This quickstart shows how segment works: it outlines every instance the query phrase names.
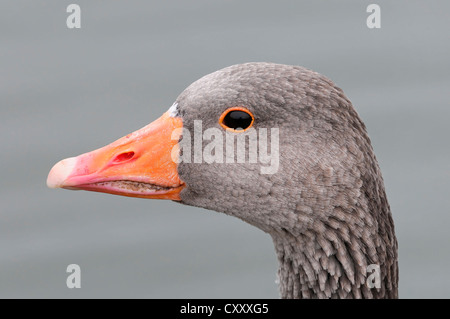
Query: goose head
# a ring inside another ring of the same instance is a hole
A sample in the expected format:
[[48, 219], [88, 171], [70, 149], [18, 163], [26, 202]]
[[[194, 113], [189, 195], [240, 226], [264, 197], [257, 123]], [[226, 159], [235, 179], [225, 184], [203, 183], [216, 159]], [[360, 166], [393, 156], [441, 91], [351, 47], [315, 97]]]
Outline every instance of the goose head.
[[397, 245], [391, 213], [384, 189], [383, 180], [365, 126], [342, 90], [326, 77], [302, 67], [267, 63], [248, 63], [228, 67], [205, 76], [187, 87], [163, 116], [147, 126], [100, 149], [61, 161], [51, 169], [46, 183], [53, 188], [81, 189], [135, 197], [169, 199], [185, 204], [217, 211], [239, 218], [271, 235], [280, 265], [278, 272], [281, 297], [286, 298], [396, 298], [398, 277], [397, 258]]

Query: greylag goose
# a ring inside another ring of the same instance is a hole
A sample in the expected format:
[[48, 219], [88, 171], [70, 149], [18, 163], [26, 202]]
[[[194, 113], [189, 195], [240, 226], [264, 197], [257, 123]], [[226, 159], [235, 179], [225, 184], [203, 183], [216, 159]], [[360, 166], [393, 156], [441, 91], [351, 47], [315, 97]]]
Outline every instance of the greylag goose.
[[167, 199], [228, 214], [257, 227], [272, 236], [279, 263], [278, 275], [281, 298], [398, 298], [397, 240], [381, 173], [363, 122], [342, 90], [326, 77], [302, 67], [268, 63], [247, 63], [228, 67], [205, 76], [192, 84], [181, 93], [171, 108], [158, 119], [145, 127], [97, 150], [58, 162], [49, 173], [47, 184], [50, 188], [80, 189], [134, 197]]

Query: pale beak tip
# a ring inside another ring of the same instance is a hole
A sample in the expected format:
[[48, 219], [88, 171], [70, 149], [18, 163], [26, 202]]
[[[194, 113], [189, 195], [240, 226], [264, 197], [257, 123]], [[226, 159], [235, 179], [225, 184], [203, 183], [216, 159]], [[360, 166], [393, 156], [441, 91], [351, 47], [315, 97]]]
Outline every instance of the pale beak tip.
[[67, 178], [72, 172], [78, 160], [74, 157], [62, 160], [53, 166], [53, 167], [49, 173], [47, 180], [47, 186], [50, 188], [59, 188], [63, 186]]

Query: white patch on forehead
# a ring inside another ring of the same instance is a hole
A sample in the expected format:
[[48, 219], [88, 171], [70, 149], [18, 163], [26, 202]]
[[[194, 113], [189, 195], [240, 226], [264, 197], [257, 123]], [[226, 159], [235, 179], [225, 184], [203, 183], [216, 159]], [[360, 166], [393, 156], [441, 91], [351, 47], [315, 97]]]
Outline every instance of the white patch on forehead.
[[178, 103], [175, 102], [169, 109], [168, 112], [170, 117], [177, 117], [178, 115]]

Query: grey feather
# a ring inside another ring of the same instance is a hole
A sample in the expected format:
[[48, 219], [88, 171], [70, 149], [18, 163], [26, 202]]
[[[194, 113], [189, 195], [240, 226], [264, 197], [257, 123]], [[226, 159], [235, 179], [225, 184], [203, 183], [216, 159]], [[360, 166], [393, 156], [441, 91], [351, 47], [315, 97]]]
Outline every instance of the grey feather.
[[[255, 116], [255, 129], [276, 127], [280, 129], [280, 170], [274, 175], [262, 175], [255, 163], [224, 164], [218, 163], [179, 163], [178, 172], [186, 187], [181, 194], [182, 203], [214, 210], [239, 218], [259, 228], [272, 236], [280, 266], [278, 271], [281, 296], [285, 298], [398, 298], [397, 244], [393, 221], [384, 188], [383, 179], [364, 124], [341, 89], [326, 77], [302, 67], [265, 63], [249, 63], [229, 67], [210, 74], [193, 83], [177, 99], [179, 115], [182, 119], [184, 127], [193, 133], [193, 120], [202, 120], [203, 130], [212, 127], [220, 128], [218, 118], [228, 107], [245, 105]], [[367, 267], [371, 264], [379, 264], [381, 277], [381, 289], [367, 287]]]

